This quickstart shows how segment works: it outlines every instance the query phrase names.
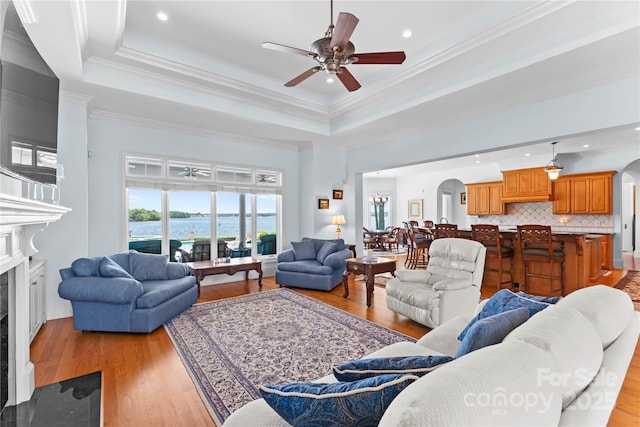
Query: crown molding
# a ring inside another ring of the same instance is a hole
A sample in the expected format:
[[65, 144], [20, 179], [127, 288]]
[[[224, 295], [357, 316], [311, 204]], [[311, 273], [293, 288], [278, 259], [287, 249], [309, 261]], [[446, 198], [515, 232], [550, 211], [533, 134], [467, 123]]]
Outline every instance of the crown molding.
[[81, 57], [81, 62], [83, 63], [91, 56], [90, 49], [88, 28], [86, 12], [86, 0], [78, 0], [71, 3], [71, 14], [75, 29], [74, 33]]

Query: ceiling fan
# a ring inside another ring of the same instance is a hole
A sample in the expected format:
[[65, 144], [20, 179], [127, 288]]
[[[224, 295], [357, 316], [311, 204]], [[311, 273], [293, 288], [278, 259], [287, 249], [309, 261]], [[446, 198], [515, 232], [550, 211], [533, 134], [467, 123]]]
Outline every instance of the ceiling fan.
[[205, 177], [209, 177], [210, 175], [210, 170], [202, 168], [194, 167], [184, 167], [183, 171], [178, 173], [178, 175], [182, 175], [186, 178], [196, 178], [199, 176]]
[[325, 71], [330, 74], [335, 74], [350, 92], [359, 89], [361, 86], [352, 74], [347, 70], [346, 65], [355, 64], [402, 64], [406, 57], [403, 51], [368, 53], [355, 53], [355, 47], [349, 40], [360, 19], [349, 13], [340, 11], [335, 28], [333, 24], [333, 0], [331, 0], [331, 17], [330, 24], [323, 38], [314, 41], [308, 51], [280, 44], [269, 42], [261, 43], [264, 48], [287, 52], [310, 57], [319, 64], [304, 72], [285, 84], [286, 87], [293, 87], [320, 71]]

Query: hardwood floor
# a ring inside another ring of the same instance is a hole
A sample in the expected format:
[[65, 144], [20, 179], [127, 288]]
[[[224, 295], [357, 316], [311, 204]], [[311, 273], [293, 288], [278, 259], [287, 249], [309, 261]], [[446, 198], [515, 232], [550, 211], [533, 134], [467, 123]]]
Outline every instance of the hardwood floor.
[[[103, 414], [104, 426], [210, 426], [214, 425], [189, 376], [163, 327], [150, 334], [84, 333], [73, 330], [72, 318], [49, 320], [42, 328], [31, 345], [31, 359], [35, 365], [36, 387], [100, 370], [103, 374]], [[350, 294], [348, 299], [342, 298], [343, 288], [339, 286], [330, 292], [303, 290], [296, 291], [356, 315], [416, 338], [425, 334], [429, 329], [387, 309], [384, 299], [384, 288], [376, 287], [371, 307], [367, 309], [364, 283], [350, 274]], [[640, 345], [638, 345], [608, 426], [640, 426]], [[198, 303], [242, 295], [259, 291], [255, 280], [250, 280], [203, 287]], [[629, 269], [640, 270], [640, 261], [629, 256], [625, 260], [625, 270], [615, 270], [598, 282], [612, 286]], [[272, 276], [263, 279], [263, 290], [278, 288]], [[483, 288], [483, 296], [490, 296], [494, 291]], [[399, 268], [404, 261], [399, 259]]]

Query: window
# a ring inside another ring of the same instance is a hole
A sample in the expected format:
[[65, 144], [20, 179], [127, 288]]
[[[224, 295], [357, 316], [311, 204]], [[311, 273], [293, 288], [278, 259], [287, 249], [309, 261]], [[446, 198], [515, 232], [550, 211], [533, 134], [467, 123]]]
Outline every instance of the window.
[[381, 194], [377, 193], [371, 195], [369, 199], [369, 228], [375, 230], [382, 230], [391, 225], [390, 211], [389, 210], [391, 205], [389, 194]]
[[281, 172], [203, 163], [133, 156], [125, 156], [125, 177], [128, 205], [128, 237], [129, 247], [145, 252], [169, 254], [171, 261], [198, 261], [230, 256], [263, 256], [276, 254], [282, 179]]

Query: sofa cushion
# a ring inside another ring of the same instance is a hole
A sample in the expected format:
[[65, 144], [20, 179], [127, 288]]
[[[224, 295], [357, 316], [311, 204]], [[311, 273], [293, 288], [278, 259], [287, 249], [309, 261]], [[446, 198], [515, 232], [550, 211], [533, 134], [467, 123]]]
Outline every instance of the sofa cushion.
[[89, 258], [81, 258], [77, 259], [72, 263], [71, 267], [73, 271], [76, 276], [86, 277], [91, 276], [100, 277], [100, 266], [103, 257], [91, 257]]
[[339, 251], [344, 249], [348, 246], [345, 244], [343, 239], [320, 239], [305, 237], [304, 237], [300, 240], [305, 241], [312, 241], [314, 244], [316, 252], [318, 252], [322, 246], [326, 241], [337, 244], [336, 251]]
[[588, 320], [579, 311], [567, 306], [552, 306], [539, 314], [533, 317], [506, 337], [504, 342], [521, 341], [533, 345], [550, 354], [555, 363], [555, 369], [537, 369], [540, 383], [548, 383], [553, 386], [559, 387], [562, 393], [563, 408], [567, 407], [584, 388], [588, 385], [598, 372], [601, 366], [603, 358], [603, 350], [599, 335]]
[[179, 279], [169, 280], [150, 280], [141, 282], [144, 291], [143, 295], [138, 298], [136, 302], [136, 307], [142, 309], [155, 307], [163, 303], [195, 286], [195, 277], [191, 276], [187, 276]]
[[598, 333], [602, 342], [603, 347], [606, 348], [621, 334], [628, 325], [632, 318], [634, 313], [634, 306], [632, 300], [626, 292], [603, 285], [595, 285], [569, 294], [558, 303], [559, 306], [564, 306], [571, 307], [581, 312], [589, 321]]
[[493, 315], [480, 320], [474, 323], [469, 329], [455, 355], [456, 358], [460, 357], [471, 352], [490, 345], [498, 344], [513, 330], [529, 319], [529, 311], [525, 306], [517, 309], [511, 310]]
[[469, 323], [466, 328], [462, 331], [458, 337], [461, 342], [468, 331], [473, 325], [477, 321], [496, 314], [522, 307], [528, 308], [530, 317], [542, 310], [550, 306], [550, 304], [533, 300], [518, 296], [507, 289], [502, 289], [493, 295], [484, 305], [482, 309]]
[[331, 267], [322, 265], [314, 259], [315, 260], [307, 260], [290, 262], [280, 263], [278, 264], [277, 269], [281, 271], [287, 271], [305, 273], [323, 275], [331, 275], [333, 271]]
[[273, 386], [260, 386], [259, 390], [266, 402], [283, 418], [292, 425], [334, 426], [341, 425], [376, 426], [389, 405], [398, 394], [419, 377], [413, 375], [383, 375], [352, 382], [322, 383], [296, 383]]
[[549, 354], [529, 344], [522, 342], [504, 342], [500, 345], [485, 347], [446, 364], [411, 384], [391, 403], [380, 422], [380, 427], [415, 426], [544, 426], [558, 425], [561, 413], [561, 399], [557, 389], [549, 384], [539, 384], [536, 368], [553, 369], [553, 361]]
[[313, 241], [307, 240], [299, 242], [291, 242], [292, 247], [295, 257], [296, 261], [303, 260], [316, 260], [316, 252], [315, 247]]
[[418, 376], [422, 376], [436, 369], [443, 364], [455, 359], [449, 356], [438, 356], [430, 355], [428, 356], [408, 356], [377, 358], [368, 358], [344, 363], [333, 367], [333, 374], [338, 381], [355, 381], [380, 375], [395, 374], [412, 374]]
[[99, 267], [100, 275], [104, 277], [119, 277], [134, 278], [118, 264], [109, 257], [103, 257]]
[[130, 252], [130, 263], [131, 273], [134, 278], [139, 281], [156, 280], [167, 280], [167, 273], [168, 255], [156, 254], [151, 254], [135, 252]]
[[324, 263], [326, 257], [331, 254], [335, 252], [338, 245], [335, 243], [327, 241], [325, 241], [321, 247], [317, 252], [315, 259], [320, 263]]

